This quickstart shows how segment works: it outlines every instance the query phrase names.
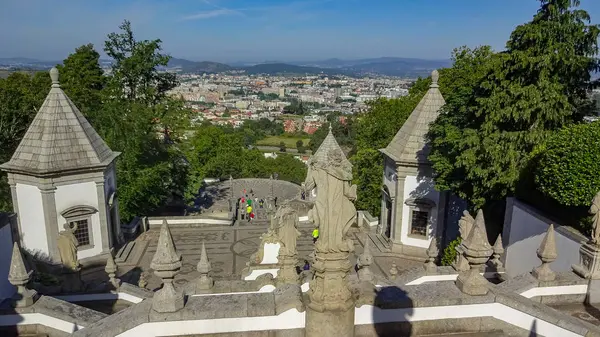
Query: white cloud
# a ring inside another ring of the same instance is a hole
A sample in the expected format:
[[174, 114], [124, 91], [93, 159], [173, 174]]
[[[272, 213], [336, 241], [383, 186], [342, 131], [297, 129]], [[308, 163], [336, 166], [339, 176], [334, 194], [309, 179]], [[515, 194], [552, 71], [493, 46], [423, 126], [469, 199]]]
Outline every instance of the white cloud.
[[237, 11], [224, 8], [219, 8], [221, 9], [218, 9], [206, 11], [201, 12], [181, 18], [182, 21], [199, 20], [212, 18], [221, 16], [230, 15], [240, 15], [241, 13]]

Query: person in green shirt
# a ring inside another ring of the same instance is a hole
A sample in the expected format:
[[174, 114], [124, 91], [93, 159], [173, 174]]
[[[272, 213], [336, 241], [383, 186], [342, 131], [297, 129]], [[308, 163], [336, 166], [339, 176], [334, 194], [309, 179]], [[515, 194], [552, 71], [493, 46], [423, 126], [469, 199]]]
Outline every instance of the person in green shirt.
[[319, 236], [319, 230], [320, 229], [316, 228], [312, 231], [313, 243], [317, 243], [316, 242]]

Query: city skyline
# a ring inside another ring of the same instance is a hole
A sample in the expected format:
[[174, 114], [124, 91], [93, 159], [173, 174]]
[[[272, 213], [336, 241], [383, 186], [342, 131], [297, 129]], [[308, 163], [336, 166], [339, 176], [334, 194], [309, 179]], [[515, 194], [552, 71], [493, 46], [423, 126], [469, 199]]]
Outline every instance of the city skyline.
[[[251, 1], [231, 0], [191, 0], [169, 1], [160, 0], [130, 1], [107, 0], [101, 3], [64, 0], [49, 3], [42, 0], [4, 0], [0, 17], [0, 30], [7, 33], [0, 35], [0, 57], [25, 57], [46, 60], [61, 60], [81, 44], [92, 43], [104, 58], [103, 43], [108, 33], [117, 31], [120, 23], [125, 19], [130, 20], [137, 39], [162, 39], [164, 51], [174, 57], [198, 61], [234, 62], [293, 61], [311, 61], [331, 58], [352, 59], [383, 57], [400, 57], [430, 59], [449, 59], [452, 49], [464, 45], [472, 47], [487, 44], [500, 51], [515, 26], [530, 21], [539, 6], [539, 0], [508, 0], [501, 2], [483, 2], [475, 0], [466, 0], [459, 3], [437, 0], [414, 3], [410, 1], [317, 0], [286, 1], [264, 0]], [[580, 8], [589, 12], [593, 23], [600, 22], [600, 4], [591, 0], [582, 0]]]

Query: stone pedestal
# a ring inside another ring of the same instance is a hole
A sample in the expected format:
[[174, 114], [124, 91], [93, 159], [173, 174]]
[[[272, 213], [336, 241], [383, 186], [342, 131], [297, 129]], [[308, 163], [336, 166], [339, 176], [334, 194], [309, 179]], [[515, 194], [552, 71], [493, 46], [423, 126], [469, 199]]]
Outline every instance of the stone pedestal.
[[600, 246], [589, 242], [582, 245], [580, 249], [580, 260], [579, 264], [572, 266], [573, 271], [580, 276], [587, 279], [591, 279], [595, 280], [600, 279]]
[[349, 254], [345, 252], [335, 253], [317, 253], [312, 267], [315, 273], [315, 277], [310, 283], [310, 288], [308, 292], [308, 298], [305, 333], [307, 337], [327, 336], [332, 337], [354, 337], [354, 329], [355, 302], [348, 283], [348, 275], [352, 268], [348, 258]]
[[354, 329], [355, 309], [353, 304], [349, 309], [343, 310], [334, 310], [321, 312], [308, 307], [306, 310], [306, 314], [305, 337], [354, 337]]
[[297, 261], [297, 256], [279, 255], [279, 264], [278, 264], [280, 268], [277, 275], [276, 280], [277, 285], [284, 284], [299, 284], [299, 275], [296, 269]]
[[489, 283], [484, 277], [480, 275], [478, 268], [473, 268], [469, 270], [459, 273], [456, 281], [456, 285], [463, 293], [474, 296], [483, 295], [487, 294], [489, 285]]

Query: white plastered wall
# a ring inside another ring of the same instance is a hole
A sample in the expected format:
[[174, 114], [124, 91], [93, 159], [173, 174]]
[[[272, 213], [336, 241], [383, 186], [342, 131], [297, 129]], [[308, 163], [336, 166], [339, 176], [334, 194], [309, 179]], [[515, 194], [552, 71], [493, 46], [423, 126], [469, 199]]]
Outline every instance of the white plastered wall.
[[19, 218], [21, 229], [21, 236], [24, 248], [33, 251], [38, 251], [48, 256], [50, 256], [47, 238], [48, 233], [46, 231], [41, 192], [37, 186], [16, 183], [17, 196], [17, 200], [19, 208]]
[[[96, 183], [92, 182], [81, 183], [58, 186], [55, 192], [57, 221], [59, 231], [63, 231], [63, 224], [67, 221], [60, 214], [68, 208], [83, 205], [93, 207], [99, 211]], [[93, 241], [93, 248], [78, 251], [78, 259], [82, 259], [98, 255], [102, 253], [102, 242], [101, 227], [99, 213], [97, 212], [91, 215], [91, 234]]]
[[438, 216], [437, 208], [439, 204], [439, 192], [435, 190], [433, 182], [429, 179], [423, 179], [419, 180], [417, 176], [411, 175], [405, 176], [404, 185], [403, 201], [413, 198], [426, 198], [435, 202], [436, 206], [432, 208], [429, 213], [429, 224], [428, 233], [430, 233], [429, 237], [423, 239], [413, 236], [409, 236], [409, 231], [410, 225], [409, 221], [410, 217], [411, 207], [404, 202], [402, 205], [403, 208], [402, 213], [401, 240], [402, 244], [417, 247], [428, 248], [431, 240], [431, 235], [437, 226]]

